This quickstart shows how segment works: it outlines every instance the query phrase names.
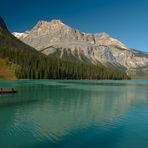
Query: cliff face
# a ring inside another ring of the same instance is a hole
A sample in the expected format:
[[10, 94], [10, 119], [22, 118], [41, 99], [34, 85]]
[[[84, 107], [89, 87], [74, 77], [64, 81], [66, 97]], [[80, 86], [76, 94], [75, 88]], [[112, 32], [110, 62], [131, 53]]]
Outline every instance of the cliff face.
[[66, 25], [59, 20], [52, 20], [51, 22], [41, 21], [40, 21], [30, 30], [25, 32], [18, 35], [15, 34], [17, 33], [13, 33], [14, 35], [27, 44], [33, 47], [37, 50], [47, 55], [53, 55], [58, 56], [62, 58], [67, 58], [73, 60], [78, 60], [86, 62], [89, 62], [94, 64], [101, 63], [105, 65], [111, 65], [115, 67], [120, 67], [124, 68], [132, 75], [136, 75], [140, 68], [141, 73], [148, 75], [148, 53], [146, 53], [130, 49], [127, 47], [122, 43], [115, 39], [114, 39], [107, 34], [105, 33], [92, 34], [88, 33], [83, 33]]

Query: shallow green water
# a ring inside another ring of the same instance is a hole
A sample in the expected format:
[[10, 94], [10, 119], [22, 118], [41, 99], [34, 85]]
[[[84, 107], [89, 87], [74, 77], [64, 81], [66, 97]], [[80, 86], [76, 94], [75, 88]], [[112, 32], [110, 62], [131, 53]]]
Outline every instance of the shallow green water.
[[42, 80], [40, 81], [0, 81], [0, 87], [15, 87], [19, 92], [18, 94], [0, 95], [0, 148], [67, 148], [140, 148], [138, 147], [148, 148], [148, 81], [54, 81]]

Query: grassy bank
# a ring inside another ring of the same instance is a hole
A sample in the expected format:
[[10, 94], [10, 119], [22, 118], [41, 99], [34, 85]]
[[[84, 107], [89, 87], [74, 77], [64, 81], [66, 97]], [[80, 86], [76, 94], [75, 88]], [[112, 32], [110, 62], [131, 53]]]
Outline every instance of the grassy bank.
[[16, 78], [15, 69], [16, 71], [17, 66], [14, 64], [8, 61], [8, 59], [1, 59], [0, 57], [0, 79], [13, 80], [17, 79]]

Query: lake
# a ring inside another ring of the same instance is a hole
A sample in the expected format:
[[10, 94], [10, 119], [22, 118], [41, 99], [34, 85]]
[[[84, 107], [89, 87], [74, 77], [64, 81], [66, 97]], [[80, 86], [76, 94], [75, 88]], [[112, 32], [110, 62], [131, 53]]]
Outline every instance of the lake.
[[91, 81], [49, 80], [19, 80], [17, 81], [0, 81], [0, 87], [6, 88], [10, 88], [14, 87], [18, 90], [18, 94], [6, 94], [0, 96], [0, 148], [133, 148], [148, 148], [148, 80], [110, 81]]

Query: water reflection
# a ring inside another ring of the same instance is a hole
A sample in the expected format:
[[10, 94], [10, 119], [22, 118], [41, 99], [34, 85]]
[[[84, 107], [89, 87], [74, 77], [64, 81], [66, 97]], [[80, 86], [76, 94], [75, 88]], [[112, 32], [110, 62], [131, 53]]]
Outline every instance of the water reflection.
[[[23, 135], [28, 142], [31, 135], [35, 140], [42, 141], [48, 138], [51, 142], [55, 142], [63, 140], [65, 136], [70, 135], [75, 131], [82, 129], [87, 129], [91, 128], [100, 129], [105, 129], [109, 126], [116, 126], [127, 112], [133, 109], [138, 105], [148, 103], [148, 94], [147, 90], [148, 86], [147, 83], [142, 83], [136, 85], [135, 81], [131, 83], [121, 82], [122, 83], [113, 82], [85, 81], [20, 81], [12, 82], [20, 92], [16, 95], [8, 96], [3, 95], [0, 99], [0, 127], [1, 131], [7, 135], [6, 131], [10, 131], [12, 135], [18, 136]], [[3, 82], [2, 84], [6, 86], [9, 85]], [[0, 139], [2, 136], [0, 133]], [[19, 135], [14, 135], [17, 133]]]

